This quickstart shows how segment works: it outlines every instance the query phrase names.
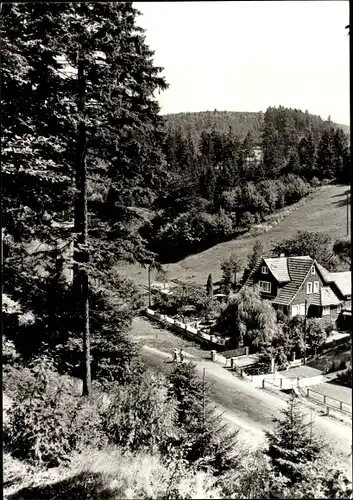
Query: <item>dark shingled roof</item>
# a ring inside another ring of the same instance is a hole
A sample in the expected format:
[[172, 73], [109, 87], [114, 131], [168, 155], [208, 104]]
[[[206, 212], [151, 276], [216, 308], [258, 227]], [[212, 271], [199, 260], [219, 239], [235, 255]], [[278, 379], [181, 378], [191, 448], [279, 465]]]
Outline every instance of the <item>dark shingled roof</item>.
[[305, 258], [297, 257], [289, 257], [287, 261], [288, 266], [288, 270], [291, 281], [287, 283], [280, 289], [278, 294], [272, 303], [286, 306], [291, 303], [310, 270], [312, 265], [314, 261], [309, 257]]
[[[277, 258], [272, 258], [260, 257], [254, 267], [245, 283], [245, 287], [254, 285], [254, 276], [257, 271], [263, 262], [267, 264], [270, 270], [277, 281], [283, 285], [272, 303], [278, 305], [289, 306], [297, 294], [300, 288], [311, 269], [312, 265], [316, 264], [318, 270], [326, 282], [333, 281], [337, 282], [339, 278], [343, 282], [343, 273], [328, 273], [328, 271], [309, 256], [298, 256], [285, 258], [281, 257]], [[341, 303], [331, 287], [327, 286], [321, 288], [319, 293], [312, 293], [310, 304], [316, 306], [335, 305]], [[286, 284], [287, 274], [290, 280]]]

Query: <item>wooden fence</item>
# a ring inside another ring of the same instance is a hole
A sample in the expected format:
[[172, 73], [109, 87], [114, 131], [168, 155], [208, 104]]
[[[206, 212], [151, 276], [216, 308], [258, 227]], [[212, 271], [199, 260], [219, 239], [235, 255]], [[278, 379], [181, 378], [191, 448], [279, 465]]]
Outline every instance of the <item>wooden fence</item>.
[[352, 405], [327, 395], [325, 395], [307, 387], [307, 397], [316, 401], [323, 405], [328, 406], [341, 411], [348, 413], [352, 416]]
[[[265, 379], [263, 379], [262, 384], [263, 388], [272, 392], [277, 392], [284, 389], [290, 390], [291, 389], [299, 389], [300, 394], [309, 399], [325, 407], [328, 415], [330, 409], [345, 413], [352, 416], [352, 405], [348, 403], [323, 394], [310, 388], [310, 379], [301, 379], [298, 377], [295, 378]], [[313, 379], [316, 377], [310, 377]]]

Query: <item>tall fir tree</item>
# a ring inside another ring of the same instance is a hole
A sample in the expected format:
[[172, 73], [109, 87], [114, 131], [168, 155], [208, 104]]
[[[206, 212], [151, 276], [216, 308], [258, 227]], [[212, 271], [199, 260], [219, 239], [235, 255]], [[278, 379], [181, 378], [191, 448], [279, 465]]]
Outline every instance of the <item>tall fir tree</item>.
[[309, 133], [300, 140], [298, 147], [298, 151], [300, 163], [300, 168], [299, 173], [306, 178], [309, 179], [317, 175], [317, 154], [315, 141], [313, 135], [310, 130]]
[[322, 132], [321, 139], [318, 147], [317, 158], [317, 169], [319, 176], [319, 178], [333, 180], [335, 177], [335, 148], [334, 143], [335, 129], [331, 127]]
[[209, 298], [210, 297], [212, 300], [213, 296], [213, 285], [212, 274], [209, 274], [207, 281], [206, 288], [206, 292]]
[[300, 407], [300, 403], [293, 394], [288, 403], [288, 407], [282, 411], [283, 418], [274, 418], [275, 428], [273, 432], [266, 432], [266, 436], [268, 440], [269, 446], [265, 453], [270, 459], [275, 472], [281, 475], [288, 479], [290, 486], [302, 481], [305, 477], [307, 467], [319, 458], [325, 445], [321, 440], [317, 439], [312, 430], [313, 422], [304, 423], [304, 415]]
[[[104, 283], [105, 270], [119, 258], [143, 261], [150, 256], [136, 231], [131, 230], [131, 220], [137, 216], [133, 206], [150, 204], [161, 185], [165, 167], [161, 149], [164, 125], [153, 93], [167, 86], [153, 62], [153, 52], [146, 46], [143, 30], [135, 24], [139, 12], [128, 3], [87, 4], [83, 3], [44, 3], [6, 4], [2, 12], [3, 46], [3, 110], [2, 135], [4, 156], [5, 213], [6, 227], [11, 236], [29, 243], [35, 238], [55, 245], [59, 237], [76, 243], [76, 264], [92, 281]], [[16, 288], [8, 284], [16, 299], [21, 299], [20, 287]], [[93, 203], [88, 199], [89, 191], [100, 193]], [[80, 150], [71, 138], [80, 136]], [[76, 171], [76, 184], [74, 188], [75, 163], [80, 166]], [[91, 227], [85, 225], [89, 211]], [[67, 223], [74, 219], [74, 231]], [[24, 273], [20, 266], [16, 274]], [[82, 249], [87, 257], [82, 259]], [[76, 198], [76, 210], [72, 202]], [[88, 236], [80, 241], [82, 234]]]

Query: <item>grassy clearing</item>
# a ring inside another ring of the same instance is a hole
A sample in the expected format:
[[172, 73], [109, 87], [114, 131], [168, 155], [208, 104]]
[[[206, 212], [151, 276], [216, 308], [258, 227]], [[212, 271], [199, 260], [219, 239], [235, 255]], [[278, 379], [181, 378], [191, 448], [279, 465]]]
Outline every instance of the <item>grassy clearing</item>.
[[205, 350], [198, 344], [190, 340], [186, 339], [167, 329], [142, 317], [135, 317], [132, 326], [130, 333], [131, 338], [141, 346], [145, 345], [172, 354], [175, 348], [184, 350], [189, 354], [195, 357], [195, 360], [210, 359], [210, 350]]
[[[4, 498], [9, 500], [32, 499], [49, 499], [61, 500], [65, 498], [76, 499], [91, 498], [97, 500], [112, 500], [134, 498], [148, 499], [165, 497], [168, 486], [172, 479], [172, 472], [165, 467], [157, 455], [123, 453], [119, 448], [113, 447], [104, 451], [87, 450], [74, 458], [69, 466], [64, 466], [46, 470], [25, 466], [23, 462], [14, 459], [8, 454], [4, 454]], [[200, 472], [195, 476], [189, 475], [181, 480], [177, 486], [180, 497], [193, 499], [202, 498], [208, 499], [215, 498], [220, 498], [220, 492], [212, 483], [212, 479], [205, 474]]]
[[[164, 266], [168, 273], [168, 279], [178, 278], [182, 280], [190, 279], [201, 284], [206, 284], [208, 274], [212, 273], [214, 282], [221, 278], [220, 264], [223, 260], [228, 257], [230, 253], [234, 252], [245, 261], [256, 239], [260, 239], [264, 245], [265, 251], [271, 248], [284, 239], [290, 238], [299, 230], [329, 232], [333, 239], [346, 238], [346, 192], [349, 186], [329, 185], [317, 188], [311, 195], [294, 205], [269, 216], [266, 231], [258, 235], [260, 229], [255, 229], [243, 236], [217, 245], [209, 249], [194, 255], [189, 256], [177, 263], [169, 264]], [[116, 269], [121, 274], [134, 280], [140, 284], [147, 285], [147, 270], [138, 266], [119, 264]], [[154, 273], [152, 273], [152, 281], [154, 278]]]

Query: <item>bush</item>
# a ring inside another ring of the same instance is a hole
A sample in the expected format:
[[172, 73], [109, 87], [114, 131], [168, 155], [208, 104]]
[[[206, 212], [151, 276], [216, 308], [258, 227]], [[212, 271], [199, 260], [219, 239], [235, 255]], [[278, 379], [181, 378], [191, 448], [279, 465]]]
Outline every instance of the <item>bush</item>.
[[167, 399], [167, 390], [163, 378], [152, 373], [147, 372], [140, 381], [127, 387], [115, 386], [109, 396], [110, 402], [102, 414], [103, 428], [110, 442], [132, 451], [144, 450], [155, 451], [164, 444], [165, 440], [176, 435], [173, 423], [175, 408], [174, 402]]
[[347, 366], [346, 367], [347, 362], [343, 359], [342, 359], [339, 364], [338, 369], [341, 370], [345, 370]]
[[321, 318], [321, 325], [322, 331], [324, 331], [325, 332], [327, 336], [329, 336], [335, 328], [335, 322], [329, 317], [323, 317], [325, 318]]
[[8, 339], [5, 335], [2, 335], [2, 360], [3, 364], [10, 364], [12, 365], [19, 361], [20, 357], [20, 356], [17, 350], [13, 341]]
[[312, 187], [316, 188], [320, 186], [321, 184], [319, 180], [315, 175], [311, 180], [310, 183]]
[[347, 368], [347, 370], [339, 374], [338, 375], [336, 379], [336, 383], [343, 386], [347, 387], [352, 388], [352, 368], [351, 366]]
[[23, 385], [17, 394], [16, 402], [8, 411], [8, 422], [6, 426], [6, 446], [13, 456], [27, 460], [33, 464], [42, 464], [49, 467], [55, 466], [64, 461], [69, 460], [72, 452], [81, 449], [88, 444], [95, 443], [98, 447], [104, 445], [104, 440], [102, 436], [99, 414], [95, 405], [88, 405], [75, 390], [73, 382], [60, 378], [51, 368], [49, 363], [43, 359], [33, 367], [33, 375], [27, 385]]
[[243, 213], [240, 218], [239, 225], [243, 227], [249, 228], [256, 223], [256, 217], [251, 213], [247, 211]]
[[310, 189], [308, 184], [304, 180], [297, 176], [292, 174], [288, 174], [284, 179], [286, 190], [285, 197], [285, 201], [286, 205], [291, 205], [297, 202], [302, 198], [308, 194]]

